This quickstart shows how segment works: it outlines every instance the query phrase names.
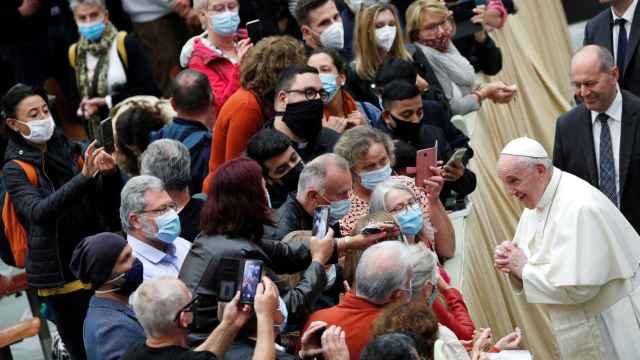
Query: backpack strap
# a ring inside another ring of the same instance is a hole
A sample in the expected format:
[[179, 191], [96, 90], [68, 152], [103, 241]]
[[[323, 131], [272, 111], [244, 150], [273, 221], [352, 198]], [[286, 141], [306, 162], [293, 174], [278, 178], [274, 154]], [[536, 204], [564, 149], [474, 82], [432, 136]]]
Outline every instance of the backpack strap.
[[117, 33], [116, 39], [117, 51], [123, 63], [125, 68], [129, 67], [128, 66], [128, 58], [125, 45], [125, 39], [127, 35], [127, 31], [121, 31]]
[[208, 132], [206, 131], [198, 131], [193, 133], [186, 137], [183, 143], [189, 150], [190, 152], [199, 144], [205, 140], [210, 140], [211, 138]]
[[31, 164], [24, 161], [18, 160], [11, 160], [20, 166], [27, 176], [27, 177], [29, 181], [33, 186], [37, 186], [38, 184], [38, 179], [35, 167]]
[[76, 42], [71, 45], [68, 50], [68, 60], [71, 67], [75, 70], [76, 68], [77, 47], [77, 45], [79, 44]]

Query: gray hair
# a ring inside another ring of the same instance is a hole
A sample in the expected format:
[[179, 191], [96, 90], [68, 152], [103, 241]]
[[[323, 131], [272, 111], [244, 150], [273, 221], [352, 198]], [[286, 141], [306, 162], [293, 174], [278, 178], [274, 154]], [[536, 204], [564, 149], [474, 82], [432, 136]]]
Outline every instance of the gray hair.
[[159, 337], [171, 335], [178, 325], [174, 320], [176, 313], [190, 301], [188, 296], [189, 292], [183, 282], [174, 277], [165, 276], [143, 282], [139, 287], [132, 295], [131, 303], [137, 319], [139, 321], [148, 337]]
[[349, 163], [342, 157], [332, 153], [328, 153], [319, 156], [305, 165], [299, 177], [297, 194], [304, 197], [309, 190], [313, 189], [324, 195], [326, 188], [326, 177], [329, 167], [336, 167], [345, 171], [349, 171]]
[[517, 156], [518, 160], [518, 165], [522, 167], [532, 170], [538, 165], [543, 165], [546, 170], [550, 170], [553, 166], [553, 161], [549, 158], [538, 158], [522, 156]]
[[411, 274], [411, 265], [408, 259], [408, 253], [407, 246], [398, 241], [385, 241], [369, 247], [362, 255], [356, 268], [355, 283], [356, 295], [378, 305], [383, 305], [388, 303], [393, 292], [402, 288], [410, 278]]
[[147, 191], [151, 190], [158, 191], [163, 191], [164, 187], [162, 181], [156, 177], [147, 175], [140, 175], [130, 179], [123, 188], [121, 192], [120, 217], [123, 228], [126, 232], [133, 230], [133, 228], [128, 219], [131, 213], [138, 213], [144, 211], [145, 205], [144, 197]]
[[105, 0], [70, 0], [69, 5], [72, 12], [75, 12], [76, 8], [80, 5], [95, 5], [100, 7], [104, 10], [108, 10], [106, 8]]
[[151, 143], [141, 155], [141, 174], [154, 176], [160, 179], [164, 185], [165, 189], [169, 191], [183, 191], [188, 188], [191, 181], [191, 176], [190, 172], [191, 162], [189, 151], [186, 146], [177, 140], [169, 139], [161, 139]]
[[614, 68], [616, 64], [613, 54], [606, 48], [602, 46], [598, 45], [586, 45], [578, 50], [574, 55], [574, 58], [584, 52], [590, 51], [594, 51], [599, 61], [600, 65], [600, 72], [607, 72]]
[[435, 286], [437, 281], [438, 263], [435, 253], [426, 247], [423, 242], [421, 242], [408, 246], [408, 258], [411, 265], [413, 278], [412, 283], [413, 297], [415, 298], [420, 295], [420, 291], [427, 282], [431, 283]]
[[386, 205], [386, 197], [390, 190], [395, 190], [403, 191], [406, 193], [410, 194], [414, 200], [417, 200], [416, 196], [411, 189], [401, 182], [396, 180], [391, 179], [377, 185], [371, 195], [369, 206], [369, 214], [373, 214], [379, 212], [388, 212]]
[[358, 162], [363, 160], [368, 154], [371, 145], [379, 143], [385, 147], [392, 166], [395, 162], [394, 146], [390, 136], [379, 130], [366, 126], [356, 126], [344, 132], [340, 137], [334, 148], [334, 152], [346, 159], [352, 170]]

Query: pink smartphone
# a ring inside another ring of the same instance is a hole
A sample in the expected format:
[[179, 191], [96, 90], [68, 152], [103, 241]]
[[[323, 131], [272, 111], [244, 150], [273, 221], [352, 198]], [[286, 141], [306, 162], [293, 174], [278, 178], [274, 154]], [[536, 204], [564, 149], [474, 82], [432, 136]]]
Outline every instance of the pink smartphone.
[[420, 150], [416, 154], [416, 185], [419, 187], [424, 187], [424, 181], [428, 179], [435, 174], [431, 171], [430, 167], [435, 167], [437, 163], [437, 141], [434, 147]]

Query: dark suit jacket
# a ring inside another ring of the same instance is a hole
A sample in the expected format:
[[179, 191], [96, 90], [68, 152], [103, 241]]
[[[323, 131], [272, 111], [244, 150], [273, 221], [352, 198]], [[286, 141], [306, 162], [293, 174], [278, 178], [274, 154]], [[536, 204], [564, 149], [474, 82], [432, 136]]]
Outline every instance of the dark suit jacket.
[[[591, 115], [589, 110], [582, 103], [561, 116], [556, 123], [556, 129], [553, 159], [554, 165], [560, 169], [578, 176], [597, 188], [599, 184], [593, 137]], [[619, 162], [621, 212], [640, 234], [640, 125], [640, 99], [623, 89], [622, 94], [623, 104]]]
[[[635, 12], [625, 56], [625, 68], [624, 72], [620, 77], [620, 87], [631, 92], [637, 96], [640, 96], [640, 56], [638, 53], [638, 45], [640, 41], [640, 6], [637, 6]], [[613, 28], [614, 24], [611, 9], [608, 8], [602, 12], [587, 23], [585, 31], [584, 45], [596, 44], [604, 47], [610, 50], [613, 55]]]

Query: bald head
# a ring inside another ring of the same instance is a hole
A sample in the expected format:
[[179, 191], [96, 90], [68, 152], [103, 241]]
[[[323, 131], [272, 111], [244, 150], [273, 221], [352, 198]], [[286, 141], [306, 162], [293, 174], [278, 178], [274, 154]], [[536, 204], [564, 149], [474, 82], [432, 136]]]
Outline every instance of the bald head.
[[606, 112], [611, 105], [617, 93], [617, 82], [619, 75], [613, 56], [607, 49], [597, 45], [588, 45], [577, 51], [572, 60], [571, 65], [571, 80], [575, 87], [576, 96], [582, 100], [586, 108], [592, 111], [599, 112]]
[[182, 71], [173, 79], [171, 84], [172, 100], [174, 106], [179, 115], [183, 113], [190, 114], [196, 114], [209, 111], [213, 100], [212, 92], [208, 78], [203, 74], [195, 70], [187, 69]]

